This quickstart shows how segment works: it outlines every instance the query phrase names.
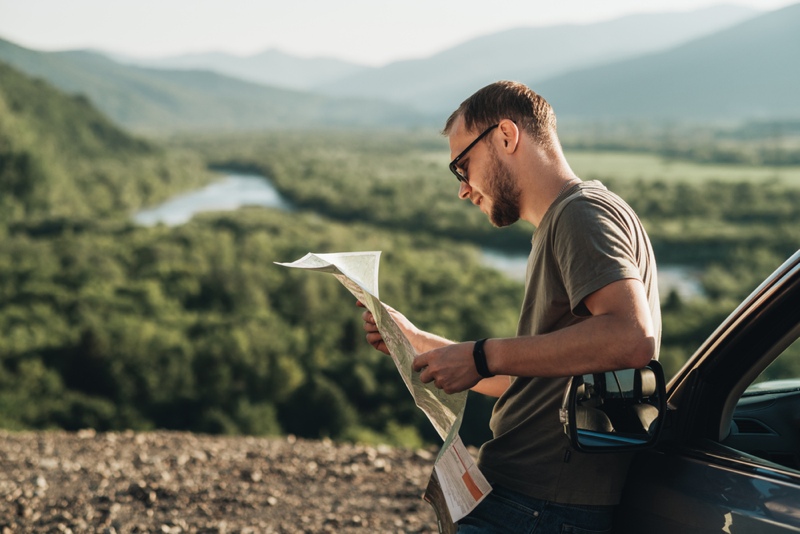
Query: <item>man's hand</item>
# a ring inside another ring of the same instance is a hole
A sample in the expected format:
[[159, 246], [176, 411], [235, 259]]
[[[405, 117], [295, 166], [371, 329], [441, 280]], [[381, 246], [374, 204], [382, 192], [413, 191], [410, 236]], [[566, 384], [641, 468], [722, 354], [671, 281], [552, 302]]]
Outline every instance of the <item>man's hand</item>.
[[452, 344], [417, 355], [413, 363], [413, 370], [420, 372], [420, 380], [425, 383], [433, 381], [437, 388], [442, 389], [445, 393], [452, 394], [469, 389], [476, 385], [482, 378], [476, 370], [472, 354], [474, 342]]
[[[369, 310], [365, 309], [362, 316], [364, 322], [363, 327], [366, 332], [366, 339], [368, 343], [376, 349], [388, 355], [390, 354], [387, 346], [383, 339], [381, 334], [378, 329], [375, 318]], [[357, 300], [356, 305], [359, 307], [365, 308], [365, 305], [361, 302]]]
[[[376, 349], [386, 354], [390, 354], [389, 350], [379, 331], [373, 314], [367, 309], [361, 314], [364, 322], [363, 327], [367, 334], [366, 335], [367, 342]], [[401, 313], [389, 306], [385, 306], [394, 321], [408, 339], [413, 343], [423, 333]], [[363, 302], [357, 301], [356, 306], [366, 308]], [[415, 346], [415, 350], [419, 351], [419, 348]]]
[[[454, 344], [450, 340], [419, 329], [403, 314], [391, 307], [384, 304], [393, 320], [409, 341], [417, 354]], [[389, 355], [389, 349], [386, 345], [376, 323], [375, 318], [369, 310], [365, 310], [360, 316], [364, 321], [364, 330], [367, 334], [367, 342], [378, 350]], [[357, 307], [366, 308], [362, 302], [356, 302]], [[470, 347], [469, 352], [470, 363], [472, 360], [472, 350]]]

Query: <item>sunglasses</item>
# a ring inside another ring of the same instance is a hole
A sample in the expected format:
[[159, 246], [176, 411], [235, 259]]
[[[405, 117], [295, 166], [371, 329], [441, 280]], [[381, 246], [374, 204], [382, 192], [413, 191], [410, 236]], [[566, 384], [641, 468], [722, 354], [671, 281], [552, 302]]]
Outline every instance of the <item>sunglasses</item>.
[[494, 129], [498, 127], [500, 124], [495, 124], [484, 131], [457, 156], [449, 163], [449, 168], [459, 181], [468, 184], [468, 179], [465, 170], [458, 167], [459, 162], [461, 161], [468, 152], [471, 149], [483, 138]]

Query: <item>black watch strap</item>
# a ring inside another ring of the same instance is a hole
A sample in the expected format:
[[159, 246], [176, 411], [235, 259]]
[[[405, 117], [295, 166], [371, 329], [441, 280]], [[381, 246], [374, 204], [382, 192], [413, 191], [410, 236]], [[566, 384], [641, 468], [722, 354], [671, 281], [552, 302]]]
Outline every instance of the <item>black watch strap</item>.
[[475, 342], [473, 349], [473, 357], [476, 369], [480, 376], [487, 378], [494, 376], [489, 370], [483, 346], [487, 339], [485, 338]]

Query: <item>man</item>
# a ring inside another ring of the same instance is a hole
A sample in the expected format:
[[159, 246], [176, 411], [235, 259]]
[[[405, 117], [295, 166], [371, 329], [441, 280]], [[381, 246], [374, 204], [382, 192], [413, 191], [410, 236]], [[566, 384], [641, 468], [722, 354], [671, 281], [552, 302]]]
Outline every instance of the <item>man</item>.
[[[627, 368], [641, 368], [658, 355], [661, 325], [654, 256], [647, 236], [633, 210], [598, 182], [582, 182], [569, 167], [557, 138], [555, 113], [544, 99], [522, 84], [500, 81], [476, 92], [449, 117], [443, 132], [448, 137], [453, 160], [449, 167], [459, 181], [459, 197], [472, 202], [499, 228], [523, 219], [535, 226], [517, 337], [456, 343], [419, 329], [397, 311], [394, 316], [418, 352], [413, 365], [423, 382], [432, 382], [449, 394], [467, 389], [498, 397], [490, 424], [494, 437], [482, 446], [478, 461], [481, 470], [494, 487], [493, 492], [459, 524], [459, 532], [610, 532], [613, 508], [618, 501], [627, 468], [627, 455], [588, 455], [572, 450], [559, 420], [559, 406], [569, 376]], [[370, 312], [363, 313], [368, 342], [381, 351], [387, 352]]]

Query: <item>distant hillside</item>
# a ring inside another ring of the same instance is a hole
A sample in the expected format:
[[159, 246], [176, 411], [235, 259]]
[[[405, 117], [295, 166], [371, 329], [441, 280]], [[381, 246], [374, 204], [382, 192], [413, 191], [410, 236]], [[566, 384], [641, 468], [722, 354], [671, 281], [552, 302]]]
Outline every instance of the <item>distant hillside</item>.
[[261, 84], [292, 89], [305, 90], [365, 71], [371, 68], [331, 58], [302, 58], [293, 56], [277, 50], [268, 50], [261, 53], [249, 56], [239, 56], [218, 52], [192, 54], [149, 60], [110, 56], [115, 61], [148, 67], [177, 70], [206, 70], [232, 77]]
[[0, 61], [0, 222], [46, 217], [113, 215], [126, 213], [209, 178], [200, 162], [189, 156], [168, 156], [149, 143], [131, 136], [119, 129], [93, 107], [85, 97], [65, 95], [44, 81], [32, 79]]
[[519, 28], [474, 39], [425, 59], [397, 62], [382, 68], [358, 73], [330, 84], [318, 86], [318, 91], [326, 94], [384, 98], [397, 102], [412, 104], [419, 109], [447, 113], [476, 89], [499, 79], [524, 79], [536, 82], [580, 68], [601, 64], [665, 49], [730, 26], [757, 14], [753, 10], [735, 6], [718, 6], [689, 13], [666, 13], [633, 15], [610, 21], [587, 25], [566, 25], [536, 28]]
[[559, 115], [583, 118], [617, 118], [710, 119], [800, 118], [800, 3], [755, 18], [713, 35], [699, 39], [669, 51], [575, 72], [542, 82], [532, 75], [525, 78], [554, 105]]
[[96, 106], [119, 124], [138, 131], [237, 130], [277, 128], [372, 126], [398, 126], [420, 121], [420, 117], [407, 108], [374, 100], [334, 98], [296, 91], [269, 87], [230, 78], [206, 71], [167, 71], [119, 64], [97, 53], [76, 51], [51, 53], [37, 52], [0, 40], [0, 59], [33, 76], [43, 78], [65, 92], [86, 94]]

